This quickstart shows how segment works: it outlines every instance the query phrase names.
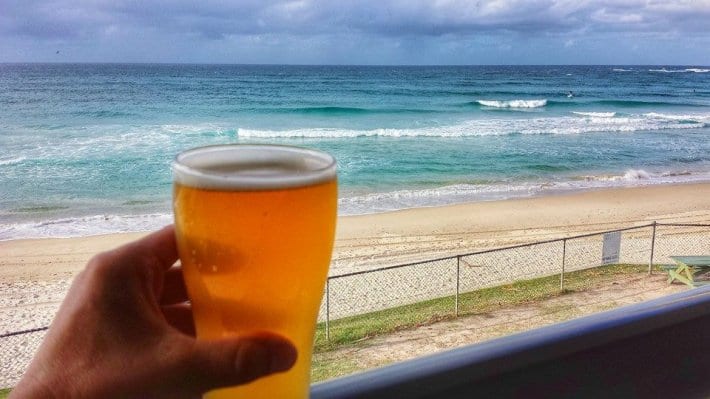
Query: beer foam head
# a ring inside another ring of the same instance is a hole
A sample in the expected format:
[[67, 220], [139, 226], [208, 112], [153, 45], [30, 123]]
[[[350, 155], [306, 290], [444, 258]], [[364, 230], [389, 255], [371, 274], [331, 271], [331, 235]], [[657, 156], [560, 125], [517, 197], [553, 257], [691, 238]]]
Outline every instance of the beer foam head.
[[297, 147], [274, 145], [236, 145], [219, 145], [196, 148], [180, 153], [172, 164], [172, 168], [174, 181], [182, 185], [205, 189], [238, 190], [265, 190], [307, 186], [324, 182], [334, 179], [336, 174], [336, 160], [330, 155], [319, 151]]

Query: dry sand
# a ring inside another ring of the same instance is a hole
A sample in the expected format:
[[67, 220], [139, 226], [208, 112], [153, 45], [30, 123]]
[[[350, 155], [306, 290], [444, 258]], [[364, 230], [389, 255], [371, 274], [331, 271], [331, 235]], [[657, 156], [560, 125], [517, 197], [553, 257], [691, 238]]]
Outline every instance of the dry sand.
[[[645, 224], [652, 222], [710, 223], [710, 184], [679, 185], [605, 190], [532, 198], [414, 209], [379, 214], [344, 217], [339, 218], [331, 275], [356, 271], [509, 245]], [[141, 233], [105, 235], [79, 238], [0, 241], [0, 334], [48, 325], [72, 278], [82, 269], [89, 258], [96, 253], [136, 239]]]
[[403, 263], [484, 249], [565, 237], [585, 233], [646, 224], [654, 221], [670, 223], [710, 223], [710, 184], [689, 184], [603, 190], [533, 198], [463, 204], [450, 206], [412, 209], [380, 214], [346, 217], [340, 219], [332, 272], [337, 273], [386, 265]]

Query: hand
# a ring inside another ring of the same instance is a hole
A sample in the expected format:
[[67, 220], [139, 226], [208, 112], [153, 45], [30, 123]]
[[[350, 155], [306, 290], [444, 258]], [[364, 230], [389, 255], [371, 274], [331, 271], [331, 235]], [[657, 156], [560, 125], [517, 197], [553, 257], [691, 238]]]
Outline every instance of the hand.
[[169, 226], [142, 239], [94, 257], [75, 279], [44, 340], [23, 378], [11, 394], [11, 398], [50, 398], [55, 397], [90, 398], [187, 398], [198, 397], [204, 392], [218, 387], [243, 384], [264, 376], [291, 368], [296, 361], [296, 349], [284, 338], [267, 332], [216, 341], [199, 341], [195, 339], [191, 309], [187, 297], [180, 268], [172, 265], [178, 260], [173, 227]]

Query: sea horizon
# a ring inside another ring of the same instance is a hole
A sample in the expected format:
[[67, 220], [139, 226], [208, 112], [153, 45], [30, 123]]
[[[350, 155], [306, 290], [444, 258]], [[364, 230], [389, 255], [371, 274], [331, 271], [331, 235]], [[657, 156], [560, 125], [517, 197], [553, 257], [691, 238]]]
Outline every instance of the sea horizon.
[[212, 62], [159, 62], [161, 61], [150, 62], [145, 61], [137, 62], [101, 61], [103, 62], [91, 61], [0, 61], [0, 65], [134, 65], [193, 66], [241, 66], [254, 67], [263, 66], [328, 67], [440, 67], [614, 67], [618, 66], [641, 67], [698, 67], [705, 68], [710, 67], [710, 64], [648, 64], [644, 63], [636, 64], [618, 64], [614, 63], [604, 64], [577, 64], [573, 63], [565, 64], [453, 64], [343, 64], [333, 63], [329, 64], [297, 63], [244, 63]]
[[149, 230], [171, 222], [170, 202], [171, 190], [170, 162], [177, 153], [188, 148], [212, 144], [261, 142], [312, 147], [333, 153], [339, 161], [340, 215], [364, 214], [419, 207], [536, 196], [608, 188], [710, 181], [710, 68], [694, 65], [333, 65], [130, 63], [0, 63], [0, 186], [0, 240], [43, 237], [62, 237]]

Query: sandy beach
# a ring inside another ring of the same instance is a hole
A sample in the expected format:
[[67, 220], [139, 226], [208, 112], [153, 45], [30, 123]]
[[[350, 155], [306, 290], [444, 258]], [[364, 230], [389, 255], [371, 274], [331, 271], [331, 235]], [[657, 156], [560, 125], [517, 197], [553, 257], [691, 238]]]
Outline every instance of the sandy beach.
[[[650, 223], [654, 221], [670, 223], [710, 223], [710, 184], [685, 184], [602, 190], [532, 198], [472, 203], [438, 207], [410, 209], [392, 212], [339, 218], [331, 275], [353, 271], [485, 249]], [[145, 233], [127, 233], [75, 238], [9, 240], [0, 242], [0, 280], [3, 284], [27, 281], [49, 281], [65, 279], [77, 273], [92, 255], [138, 238]]]
[[472, 203], [441, 207], [410, 209], [395, 212], [340, 218], [332, 273], [415, 261], [485, 249], [550, 239], [645, 224], [655, 221], [662, 223], [710, 223], [710, 184], [688, 184], [602, 190], [534, 198]]
[[[343, 217], [339, 218], [331, 275], [470, 252], [484, 249], [565, 237], [586, 233], [647, 224], [654, 221], [669, 223], [710, 223], [710, 184], [674, 185], [602, 190], [534, 198], [462, 204], [450, 206], [412, 209], [378, 214]], [[137, 238], [146, 233], [132, 233], [70, 238], [12, 240], [0, 242], [0, 329], [0, 334], [48, 326], [72, 279], [93, 255]], [[16, 354], [16, 360], [20, 363], [31, 355], [26, 351]]]

